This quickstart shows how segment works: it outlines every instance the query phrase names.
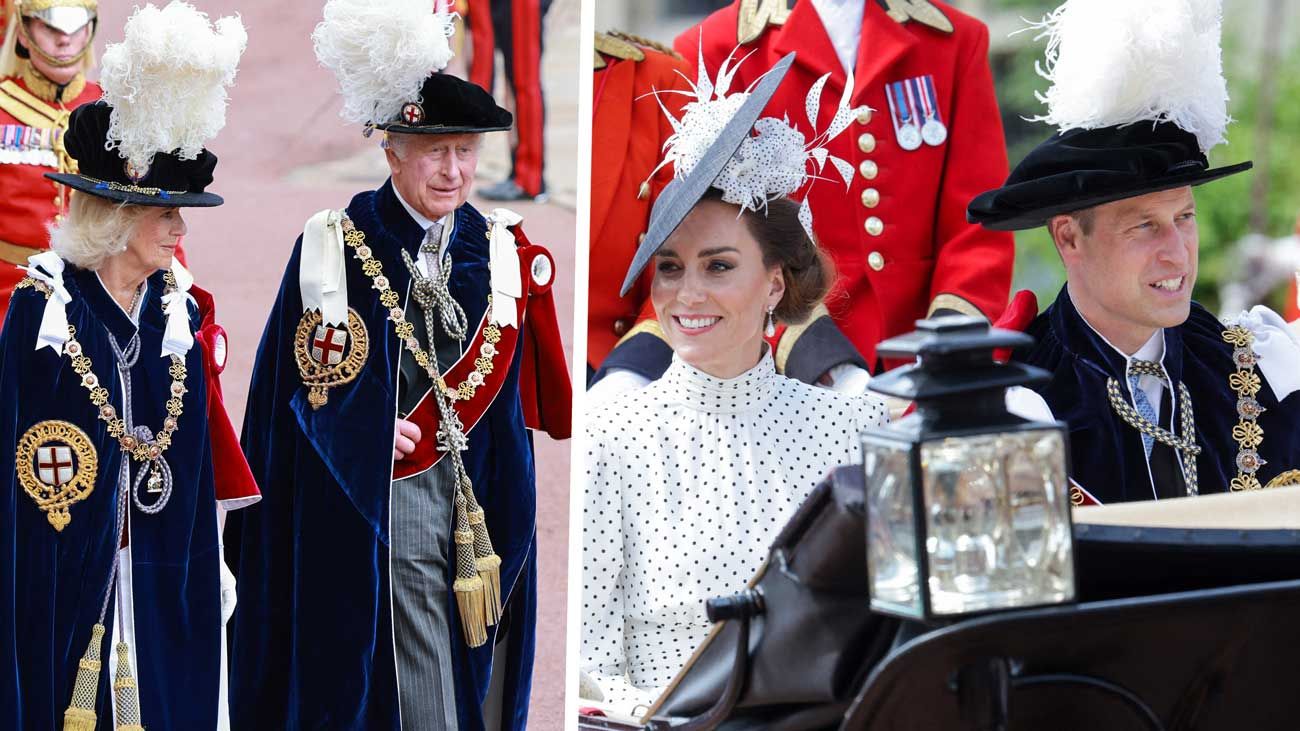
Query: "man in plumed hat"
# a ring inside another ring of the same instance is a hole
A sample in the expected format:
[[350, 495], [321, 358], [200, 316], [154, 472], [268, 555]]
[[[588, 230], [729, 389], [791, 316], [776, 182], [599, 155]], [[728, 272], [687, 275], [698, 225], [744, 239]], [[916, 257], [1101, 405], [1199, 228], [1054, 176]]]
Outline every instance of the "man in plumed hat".
[[0, 277], [0, 321], [6, 311], [14, 286], [24, 277], [17, 267], [48, 248], [48, 226], [67, 210], [69, 188], [43, 176], [47, 173], [77, 173], [76, 162], [65, 150], [63, 142], [71, 109], [100, 98], [101, 88], [84, 76], [94, 65], [93, 42], [97, 25], [97, 0], [8, 0], [0, 3], [0, 26], [4, 39], [0, 54]]
[[[1223, 140], [1228, 120], [1219, 46], [1219, 3], [1173, 0], [1139, 4], [1069, 0], [1040, 25], [1048, 41], [1046, 120], [1061, 130], [1028, 154], [1001, 188], [981, 194], [969, 205], [969, 219], [995, 231], [1048, 227], [1069, 279], [1054, 302], [1027, 326], [1037, 342], [1014, 357], [1052, 372], [1052, 379], [1037, 389], [1053, 415], [1069, 424], [1072, 455], [1072, 499], [1075, 504], [1110, 503], [1300, 484], [1300, 346], [1277, 314], [1261, 306], [1223, 323], [1190, 299], [1198, 270], [1198, 231], [1193, 187], [1251, 168], [1249, 162], [1211, 168], [1206, 152]], [[1025, 304], [1021, 294], [1011, 311]]]
[[479, 86], [438, 72], [450, 58], [451, 18], [433, 14], [424, 0], [329, 0], [313, 38], [319, 60], [336, 74], [344, 95], [344, 117], [381, 132], [391, 176], [379, 189], [358, 194], [343, 210], [324, 210], [308, 220], [293, 252], [257, 356], [244, 429], [244, 448], [264, 490], [264, 508], [228, 525], [227, 546], [237, 546], [241, 600], [232, 631], [231, 692], [234, 728], [444, 729], [525, 728], [533, 657], [536, 598], [535, 479], [530, 427], [568, 437], [570, 389], [550, 290], [556, 270], [548, 251], [527, 241], [518, 215], [500, 208], [485, 216], [468, 203], [483, 134], [508, 129], [513, 119]]

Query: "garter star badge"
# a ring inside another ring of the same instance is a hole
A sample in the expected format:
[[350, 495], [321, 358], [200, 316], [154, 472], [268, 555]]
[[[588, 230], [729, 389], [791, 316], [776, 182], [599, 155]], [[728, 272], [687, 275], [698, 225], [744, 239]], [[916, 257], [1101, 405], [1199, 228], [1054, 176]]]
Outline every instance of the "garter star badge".
[[313, 409], [319, 409], [328, 402], [328, 389], [349, 383], [356, 378], [368, 357], [369, 339], [365, 325], [355, 309], [349, 308], [346, 329], [323, 323], [320, 312], [314, 309], [305, 312], [296, 330], [295, 343], [295, 359], [303, 382], [309, 389], [308, 400]]
[[18, 479], [25, 492], [47, 516], [48, 520], [55, 530], [61, 532], [71, 520], [69, 507], [92, 494], [97, 474], [97, 454], [89, 437], [78, 426], [64, 421], [50, 420], [37, 423], [23, 434], [16, 447], [15, 461]]

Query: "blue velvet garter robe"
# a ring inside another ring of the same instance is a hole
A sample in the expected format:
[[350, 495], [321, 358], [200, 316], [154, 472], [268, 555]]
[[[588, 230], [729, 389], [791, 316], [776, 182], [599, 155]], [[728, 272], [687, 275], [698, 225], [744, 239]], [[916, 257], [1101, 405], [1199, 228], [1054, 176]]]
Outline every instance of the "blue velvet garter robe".
[[[1254, 450], [1265, 463], [1253, 474], [1260, 485], [1290, 483], [1300, 476], [1293, 471], [1300, 467], [1300, 396], [1293, 392], [1292, 375], [1269, 380], [1267, 374], [1300, 374], [1300, 360], [1294, 359], [1295, 342], [1280, 350], [1285, 360], [1266, 363], [1262, 354], [1256, 367], [1248, 363], [1241, 369], [1233, 357], [1238, 348], [1224, 339], [1229, 326], [1193, 301], [1188, 319], [1182, 325], [1164, 329], [1165, 349], [1162, 364], [1173, 384], [1185, 384], [1191, 397], [1196, 444], [1202, 449], [1195, 459], [1200, 494], [1227, 491], [1243, 473], [1239, 465], [1248, 446], [1241, 443], [1239, 425], [1254, 421], [1263, 437]], [[1107, 503], [1181, 496], [1165, 482], [1153, 476], [1159, 471], [1149, 470], [1141, 433], [1121, 419], [1108, 397], [1107, 381], [1114, 378], [1125, 401], [1132, 403], [1126, 360], [1093, 330], [1076, 309], [1064, 287], [1055, 301], [1031, 323], [1027, 331], [1037, 343], [1014, 354], [1014, 359], [1049, 370], [1052, 380], [1036, 388], [1056, 418], [1068, 423], [1071, 449], [1071, 479], [1096, 502]], [[1254, 399], [1264, 411], [1251, 420], [1239, 413], [1242, 400], [1230, 381], [1239, 371], [1257, 375], [1260, 385]], [[1167, 387], [1163, 396], [1166, 412], [1173, 405], [1172, 419], [1160, 419], [1163, 425], [1180, 424], [1183, 410]], [[1078, 503], [1080, 496], [1076, 487], [1071, 493]], [[1275, 329], [1273, 337], [1289, 337]]]
[[[231, 676], [232, 728], [374, 730], [400, 728], [391, 598], [389, 509], [393, 470], [393, 435], [402, 344], [371, 280], [350, 251], [345, 258], [348, 305], [361, 317], [369, 342], [369, 354], [354, 380], [328, 390], [328, 403], [313, 409], [295, 360], [295, 333], [304, 315], [299, 275], [303, 242], [298, 239], [258, 351], [243, 432], [243, 447], [264, 495], [262, 504], [230, 517], [226, 538], [239, 583], [239, 602], [233, 622]], [[493, 667], [493, 650], [500, 625], [490, 627], [486, 645], [470, 649], [461, 637], [453, 584], [454, 562], [448, 561], [447, 594], [458, 723], [462, 731], [484, 728], [481, 709], [492, 673], [504, 674], [503, 728], [524, 729], [531, 680], [536, 596], [534, 460], [520, 397], [520, 352], [517, 348], [503, 388], [468, 435], [469, 446], [462, 456], [499, 557], [507, 634], [504, 667]], [[411, 278], [399, 254], [404, 250], [416, 258], [424, 233], [400, 204], [389, 181], [378, 190], [355, 195], [346, 211], [405, 307]], [[487, 226], [483, 215], [466, 203], [457, 210], [447, 251], [454, 263], [448, 291], [464, 310], [471, 328], [483, 318], [490, 289]]]
[[[61, 729], [78, 670], [106, 596], [114, 557], [123, 541], [116, 531], [118, 474], [124, 453], [101, 419], [67, 352], [34, 348], [48, 298], [28, 280], [15, 292], [0, 339], [0, 502], [0, 729]], [[163, 453], [174, 480], [170, 499], [157, 515], [130, 506], [126, 524], [134, 637], [134, 666], [143, 726], [152, 729], [213, 729], [217, 727], [221, 636], [217, 528], [203, 346], [197, 343], [186, 352], [183, 408], [170, 447]], [[105, 289], [95, 273], [68, 266], [61, 276], [69, 296], [65, 314], [110, 404], [123, 414], [123, 393], [109, 334], [125, 347], [138, 328]], [[164, 272], [149, 277], [141, 305], [138, 360], [130, 372], [134, 423], [161, 432], [172, 382], [171, 357], [160, 357], [166, 320], [163, 310]], [[27, 489], [32, 478], [55, 488], [85, 476], [94, 489], [69, 507], [67, 524], [58, 531]], [[113, 729], [111, 655], [117, 600], [109, 602], [95, 707], [98, 729]], [[46, 446], [18, 456], [15, 447], [25, 435], [55, 422], [66, 422], [84, 435], [41, 440]], [[198, 308], [189, 303], [190, 331], [199, 329]], [[140, 489], [146, 506], [156, 498]], [[132, 462], [132, 480], [143, 467]]]

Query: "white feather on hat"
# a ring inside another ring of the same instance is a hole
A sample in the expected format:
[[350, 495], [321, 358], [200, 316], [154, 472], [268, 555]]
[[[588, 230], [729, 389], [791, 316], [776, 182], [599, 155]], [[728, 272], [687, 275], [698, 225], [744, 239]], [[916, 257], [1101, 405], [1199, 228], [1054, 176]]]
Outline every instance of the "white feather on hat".
[[196, 159], [205, 145], [226, 125], [227, 86], [234, 82], [239, 60], [247, 44], [247, 32], [238, 16], [224, 17], [210, 25], [207, 15], [182, 0], [175, 0], [160, 10], [151, 4], [136, 9], [126, 24], [124, 41], [107, 46], [102, 61], [103, 99], [112, 106], [107, 148], [116, 148], [136, 169], [147, 169], [156, 153], [174, 153], [182, 159]]
[[1037, 98], [1048, 106], [1048, 113], [1033, 119], [1058, 126], [1062, 132], [1074, 128], [1093, 129], [1134, 123], [1168, 121], [1197, 137], [1203, 153], [1225, 140], [1224, 133], [1228, 123], [1226, 82], [1223, 76], [1220, 41], [1222, 13], [1220, 0], [1068, 0], [1034, 26], [1048, 40], [1045, 63], [1037, 69], [1053, 86]]
[[346, 121], [362, 124], [382, 124], [396, 119], [405, 103], [419, 101], [423, 82], [432, 74], [446, 67], [453, 55], [449, 40], [454, 30], [454, 15], [435, 11], [431, 0], [329, 0], [324, 7], [324, 20], [318, 24], [312, 35], [316, 56], [321, 64], [332, 71], [338, 80], [344, 103], [341, 115]]

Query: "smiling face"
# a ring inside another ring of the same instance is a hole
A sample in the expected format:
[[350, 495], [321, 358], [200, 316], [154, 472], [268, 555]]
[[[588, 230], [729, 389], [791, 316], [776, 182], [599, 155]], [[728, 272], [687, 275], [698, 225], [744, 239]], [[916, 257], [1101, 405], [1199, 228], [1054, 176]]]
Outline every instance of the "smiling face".
[[[61, 85], [69, 83], [81, 70], [80, 64], [76, 63], [89, 42], [93, 27], [93, 23], [88, 23], [73, 33], [69, 34], [57, 29], [36, 18], [24, 18], [24, 22], [29, 38], [40, 52], [30, 52], [30, 61], [39, 73], [56, 84]], [[19, 42], [26, 45], [20, 35]], [[51, 62], [46, 56], [53, 58], [56, 62]]]
[[768, 307], [776, 307], [786, 289], [780, 265], [766, 266], [760, 246], [737, 215], [737, 207], [717, 201], [705, 200], [696, 205], [655, 256], [651, 298], [660, 324], [670, 346], [683, 361], [708, 374], [720, 378], [732, 378], [745, 372], [758, 362]]
[[126, 251], [118, 255], [124, 259], [127, 270], [151, 273], [158, 270], [169, 268], [180, 238], [186, 234], [187, 228], [179, 208], [150, 207], [143, 207], [132, 228]]
[[476, 171], [481, 134], [391, 134], [386, 152], [394, 186], [405, 201], [428, 219], [437, 220], [452, 212], [468, 199]]
[[1105, 338], [1129, 355], [1137, 351], [1158, 329], [1182, 324], [1189, 316], [1192, 289], [1196, 279], [1198, 260], [1198, 234], [1194, 199], [1190, 186], [1148, 194], [1097, 206], [1082, 216], [1057, 216], [1048, 223], [1067, 271], [1069, 293], [1077, 309]]

